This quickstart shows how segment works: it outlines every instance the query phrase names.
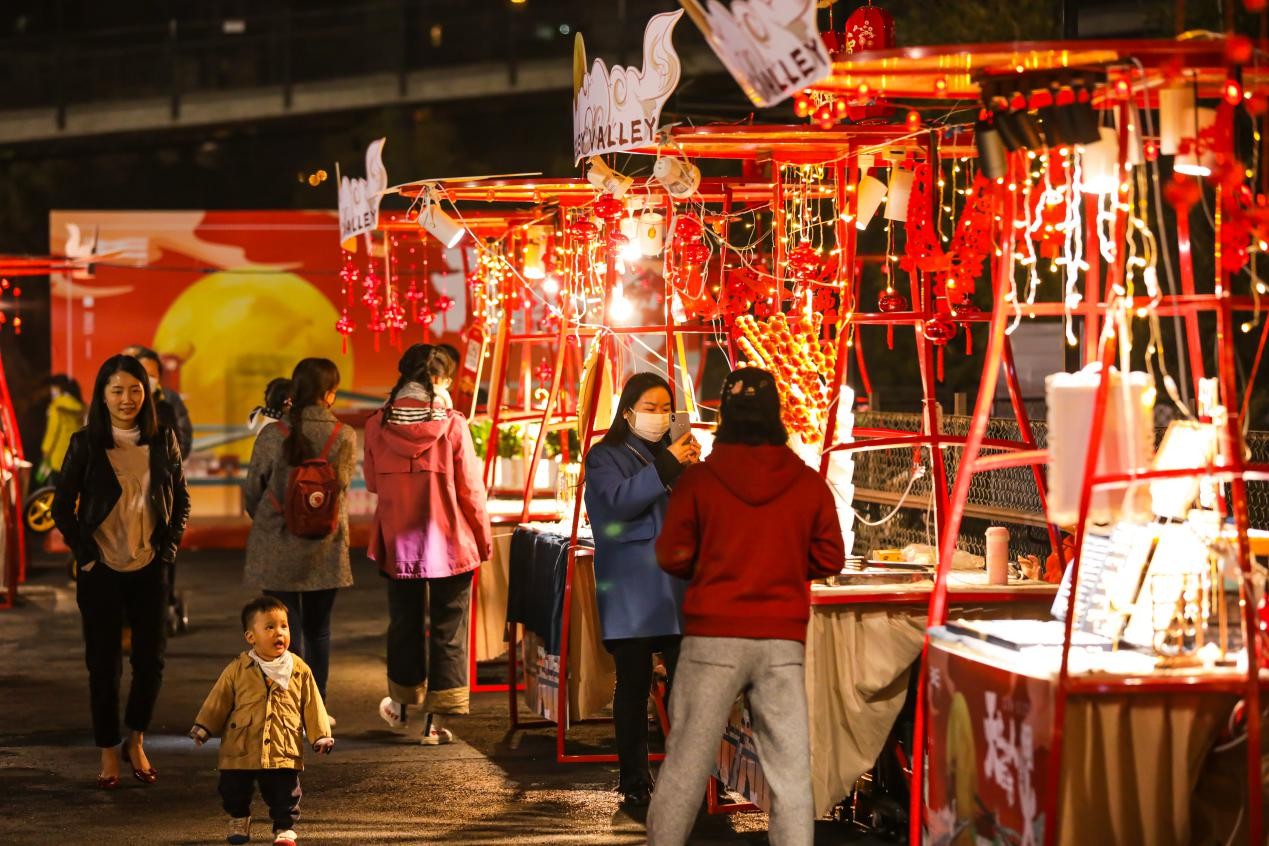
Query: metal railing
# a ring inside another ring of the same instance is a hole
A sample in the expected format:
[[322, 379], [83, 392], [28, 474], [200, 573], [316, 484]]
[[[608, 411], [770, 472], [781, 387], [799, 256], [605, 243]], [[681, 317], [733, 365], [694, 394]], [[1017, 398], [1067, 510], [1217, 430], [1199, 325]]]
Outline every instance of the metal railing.
[[410, 71], [455, 65], [499, 63], [513, 80], [521, 62], [548, 58], [565, 63], [571, 62], [574, 32], [583, 31], [591, 56], [602, 54], [613, 61], [634, 59], [639, 51], [644, 21], [654, 13], [678, 6], [661, 0], [619, 0], [616, 4], [558, 0], [533, 0], [521, 5], [499, 0], [354, 0], [342, 3], [271, 3], [242, 16], [173, 18], [135, 26], [80, 32], [69, 27], [0, 38], [0, 110], [15, 110], [121, 100], [168, 98], [177, 113], [183, 96], [197, 92], [229, 92], [246, 88], [279, 87], [288, 92], [294, 84], [388, 73], [404, 78]]

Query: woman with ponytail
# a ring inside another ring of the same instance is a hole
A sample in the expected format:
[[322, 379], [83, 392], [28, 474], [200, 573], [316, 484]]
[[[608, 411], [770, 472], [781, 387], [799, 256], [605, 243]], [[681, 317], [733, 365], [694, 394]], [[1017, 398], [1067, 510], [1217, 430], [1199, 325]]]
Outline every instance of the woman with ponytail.
[[[263, 427], [255, 443], [243, 494], [245, 509], [254, 521], [248, 538], [245, 583], [281, 600], [287, 607], [292, 633], [291, 651], [304, 659], [312, 669], [316, 685], [325, 701], [329, 670], [331, 615], [337, 589], [352, 585], [349, 552], [347, 491], [355, 470], [356, 435], [352, 429], [340, 423], [331, 411], [341, 377], [336, 364], [328, 359], [305, 358], [295, 367], [290, 384], [291, 406], [276, 424]], [[300, 537], [289, 530], [284, 512], [291, 471], [308, 460], [324, 457], [333, 470], [338, 490], [337, 517], [333, 531], [323, 537]]]
[[423, 745], [450, 744], [454, 735], [441, 724], [448, 716], [469, 713], [468, 619], [473, 571], [491, 555], [492, 536], [478, 463], [464, 416], [439, 401], [433, 377], [451, 372], [451, 362], [440, 348], [419, 344], [408, 349], [398, 363], [400, 377], [382, 410], [366, 422], [364, 473], [368, 489], [378, 496], [368, 553], [387, 580], [390, 621], [387, 646], [388, 695], [380, 702], [380, 715], [393, 729], [406, 726], [408, 706], [423, 706]]

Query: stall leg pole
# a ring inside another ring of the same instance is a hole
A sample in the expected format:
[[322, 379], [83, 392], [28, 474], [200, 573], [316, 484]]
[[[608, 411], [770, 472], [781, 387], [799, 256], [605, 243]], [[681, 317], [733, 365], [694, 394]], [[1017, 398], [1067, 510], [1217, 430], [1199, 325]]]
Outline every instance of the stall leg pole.
[[[1006, 336], [1003, 344], [1002, 358], [1009, 395], [1019, 429], [1021, 442], [1029, 449], [1037, 449], [1036, 443], [1022, 394], [1010, 339]], [[1043, 514], [1048, 516], [1045, 468], [1040, 464], [1032, 464], [1032, 471], [1037, 487], [1038, 496]], [[1061, 560], [1060, 532], [1057, 526], [1046, 520], [1053, 553]]]
[[[848, 297], [849, 279], [841, 268], [854, 269], [855, 225], [842, 220], [840, 213], [837, 225], [838, 250], [839, 312], [841, 316], [837, 324], [835, 341], [837, 350], [833, 377], [830, 387], [826, 426], [822, 444], [820, 468], [821, 477], [827, 475], [830, 458], [829, 449], [833, 446], [837, 436], [837, 420], [839, 415], [842, 388], [846, 379], [848, 358], [851, 348], [848, 342], [851, 310]], [[852, 164], [848, 172], [846, 165], [839, 163], [835, 168], [838, 209], [845, 208], [847, 217], [852, 221], [856, 212], [856, 192], [845, 192], [848, 177], [853, 179], [856, 166]]]
[[497, 458], [500, 438], [500, 423], [509, 359], [510, 312], [506, 311], [499, 325], [498, 334], [495, 341], [494, 358], [490, 368], [491, 377], [490, 406], [486, 406], [490, 416], [490, 427], [486, 450], [484, 473], [484, 481], [487, 489], [493, 490], [493, 469]]
[[[928, 622], [930, 626], [940, 625], [947, 619], [947, 583], [956, 541], [964, 513], [975, 464], [985, 436], [1003, 355], [1005, 332], [1009, 319], [1006, 309], [994, 307], [991, 315], [982, 379], [942, 532], [936, 574], [929, 607]], [[930, 641], [926, 635], [922, 652], [922, 670], [918, 683], [913, 745], [910, 818], [910, 844], [922, 843], [924, 816], [924, 776], [926, 745], [927, 669]], [[993, 303], [1005, 303], [1013, 273], [1014, 227], [1006, 224], [1002, 233], [1002, 257], [995, 276]], [[1014, 194], [1010, 194], [1008, 203], [997, 201], [1004, 209], [1003, 220], [1013, 221]]]
[[[1195, 401], [1197, 401], [1200, 380], [1206, 375], [1200, 330], [1198, 309], [1188, 310], [1184, 317], [1186, 333], [1185, 343], [1187, 348]], [[1182, 292], [1185, 296], [1193, 296], [1196, 291], [1191, 246], [1189, 213], [1176, 215], [1178, 250]], [[1176, 338], [1178, 345], [1182, 343], [1182, 339]]]

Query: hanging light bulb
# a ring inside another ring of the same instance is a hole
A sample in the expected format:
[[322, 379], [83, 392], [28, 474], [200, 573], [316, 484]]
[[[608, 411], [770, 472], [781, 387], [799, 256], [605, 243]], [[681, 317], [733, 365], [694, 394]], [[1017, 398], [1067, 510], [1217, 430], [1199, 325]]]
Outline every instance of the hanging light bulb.
[[858, 193], [856, 227], [860, 230], [865, 230], [875, 214], [887, 192], [887, 185], [869, 174], [860, 179]]
[[559, 279], [553, 275], [547, 275], [543, 281], [542, 288], [545, 294], [553, 296], [559, 293], [560, 287]]
[[633, 314], [633, 304], [625, 297], [623, 284], [617, 283], [614, 287], [609, 304], [608, 314], [614, 322], [620, 323], [629, 320]]
[[677, 199], [686, 199], [696, 192], [701, 180], [701, 174], [699, 168], [687, 161], [673, 156], [664, 156], [656, 160], [653, 171], [654, 176], [671, 196]]

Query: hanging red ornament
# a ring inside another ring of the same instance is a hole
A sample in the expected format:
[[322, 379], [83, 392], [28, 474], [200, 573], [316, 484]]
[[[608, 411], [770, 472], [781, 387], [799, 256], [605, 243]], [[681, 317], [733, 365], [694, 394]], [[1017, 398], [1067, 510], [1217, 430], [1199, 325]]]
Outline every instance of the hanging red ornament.
[[543, 359], [536, 369], [536, 373], [539, 383], [547, 383], [552, 381], [554, 374], [554, 368], [547, 359]]
[[958, 330], [956, 324], [945, 315], [939, 314], [926, 321], [923, 326], [923, 334], [926, 339], [937, 345], [944, 345], [954, 338]]
[[691, 216], [680, 216], [675, 219], [673, 234], [676, 240], [690, 241], [702, 237], [703, 231], [703, 226], [701, 222], [698, 218]]
[[817, 275], [821, 269], [819, 256], [814, 247], [807, 243], [801, 243], [790, 251], [787, 258], [788, 264], [795, 275], [801, 278]]
[[573, 236], [581, 240], [589, 242], [595, 238], [598, 234], [598, 227], [588, 219], [580, 219], [573, 222], [570, 227], [570, 231]]
[[607, 243], [607, 247], [610, 252], [615, 254], [620, 252], [630, 244], [630, 239], [619, 232], [613, 232], [608, 236]]
[[694, 265], [699, 265], [703, 264], [709, 260], [711, 253], [708, 246], [698, 241], [684, 245], [681, 249], [680, 253], [685, 264]]
[[892, 313], [910, 311], [910, 305], [908, 299], [901, 294], [891, 289], [886, 289], [880, 296], [878, 302], [878, 308], [881, 313]]
[[922, 127], [922, 119], [920, 113], [915, 110], [909, 110], [905, 117], [905, 121], [906, 127], [909, 132], [916, 132]]
[[452, 309], [456, 302], [450, 297], [446, 295], [442, 295], [437, 299], [436, 306], [439, 312], [446, 313]]
[[795, 115], [800, 118], [807, 118], [812, 114], [815, 108], [814, 102], [811, 97], [802, 92], [795, 96], [794, 107]]
[[624, 207], [621, 201], [617, 199], [610, 194], [603, 194], [596, 202], [594, 206], [594, 212], [596, 216], [603, 220], [611, 222], [616, 220], [623, 216], [624, 212]]
[[356, 326], [354, 322], [349, 315], [345, 307], [341, 316], [337, 321], [335, 327], [338, 333], [342, 336], [341, 343], [343, 352], [347, 353], [347, 345], [348, 339], [355, 330]]
[[844, 31], [846, 50], [849, 54], [861, 51], [889, 49], [895, 47], [895, 36], [894, 19], [891, 14], [870, 3], [857, 9], [846, 20]]

